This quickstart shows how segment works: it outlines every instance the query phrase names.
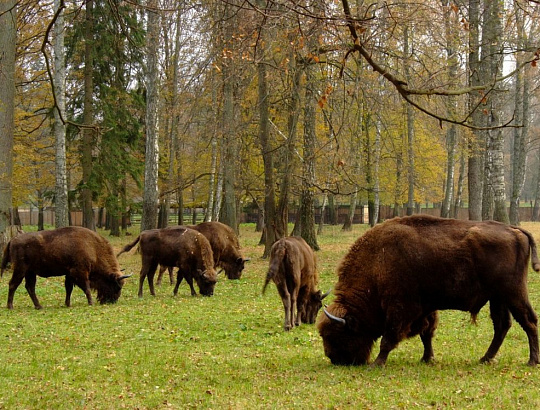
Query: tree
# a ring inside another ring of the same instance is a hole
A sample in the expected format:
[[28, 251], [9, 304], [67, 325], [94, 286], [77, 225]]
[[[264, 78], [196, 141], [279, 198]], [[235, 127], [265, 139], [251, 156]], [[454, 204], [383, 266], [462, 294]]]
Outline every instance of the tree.
[[17, 32], [17, 0], [7, 0], [0, 2], [0, 49], [2, 53], [0, 60], [0, 236], [0, 247], [3, 251], [6, 240], [7, 227], [11, 225], [12, 195], [13, 164], [12, 160], [13, 152], [14, 126], [15, 69], [16, 42]]
[[56, 97], [56, 106], [54, 110], [54, 127], [56, 155], [56, 162], [55, 206], [55, 228], [65, 227], [69, 225], [69, 214], [66, 161], [66, 127], [64, 122], [66, 114], [65, 105], [65, 59], [64, 36], [64, 12], [60, 0], [54, 0], [54, 10], [58, 17], [56, 18], [54, 30], [55, 34], [54, 39], [54, 93]]
[[[515, 121], [519, 126], [514, 128], [513, 133], [512, 166], [512, 177], [509, 218], [511, 224], [515, 225], [519, 225], [520, 221], [519, 216], [519, 204], [525, 182], [526, 170], [527, 150], [529, 142], [530, 118], [531, 80], [531, 65], [526, 63], [524, 71], [516, 70], [515, 77], [514, 97], [515, 113]], [[526, 30], [524, 11], [515, 0], [515, 10], [516, 30], [517, 34], [516, 43], [517, 52], [516, 57], [516, 65], [519, 66], [523, 64], [525, 60], [525, 55], [521, 50], [525, 50], [529, 48], [529, 40]]]
[[146, 71], [146, 140], [143, 209], [141, 223], [141, 231], [156, 228], [157, 221], [158, 201], [158, 176], [159, 154], [157, 120], [158, 98], [159, 100], [158, 89], [158, 59], [159, 37], [159, 15], [157, 10], [158, 0], [148, 0], [147, 5], [147, 20], [146, 55], [147, 62]]
[[94, 0], [88, 0], [86, 4], [84, 34], [84, 98], [83, 122], [81, 156], [82, 178], [81, 185], [81, 201], [83, 216], [83, 226], [92, 230], [96, 230], [93, 209], [93, 190], [92, 177], [93, 161], [92, 154], [95, 143], [95, 127], [93, 127], [94, 121], [94, 101], [93, 97], [94, 85], [93, 79], [94, 61], [94, 17], [93, 12]]

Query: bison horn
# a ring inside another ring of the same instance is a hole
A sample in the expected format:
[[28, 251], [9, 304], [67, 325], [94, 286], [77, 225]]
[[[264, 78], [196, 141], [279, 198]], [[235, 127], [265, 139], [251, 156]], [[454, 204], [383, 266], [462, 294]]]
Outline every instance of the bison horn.
[[219, 270], [216, 275], [220, 275], [224, 270], [223, 268]]
[[332, 291], [332, 289], [331, 289], [325, 293], [321, 295], [320, 300], [322, 300], [326, 298]]
[[122, 276], [117, 279], [119, 280], [126, 279], [132, 276], [134, 274], [131, 274], [127, 275], [122, 275]]
[[332, 321], [339, 323], [343, 325], [346, 325], [346, 320], [342, 318], [335, 316], [330, 313], [324, 307], [324, 314]]

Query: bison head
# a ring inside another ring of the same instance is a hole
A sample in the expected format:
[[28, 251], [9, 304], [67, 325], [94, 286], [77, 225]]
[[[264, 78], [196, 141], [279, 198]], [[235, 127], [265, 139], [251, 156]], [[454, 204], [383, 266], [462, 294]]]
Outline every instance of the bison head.
[[198, 270], [195, 278], [199, 289], [200, 294], [204, 296], [212, 296], [213, 294], [215, 285], [217, 281], [217, 275], [214, 269], [208, 269], [204, 271]]
[[222, 266], [228, 279], [240, 279], [240, 278], [245, 267], [245, 263], [251, 259], [240, 257], [231, 263], [226, 263], [222, 261]]
[[99, 281], [93, 285], [97, 288], [97, 297], [98, 301], [102, 304], [109, 303], [115, 303], [119, 299], [124, 282], [124, 280], [132, 275], [120, 275], [113, 274], [101, 277]]
[[361, 333], [355, 318], [340, 311], [340, 316], [336, 316], [325, 309], [324, 314], [320, 316], [317, 326], [320, 334], [323, 340], [325, 354], [331, 361], [335, 365], [360, 365], [367, 364], [370, 356], [371, 350], [376, 339]]
[[317, 315], [322, 306], [322, 301], [330, 292], [330, 291], [324, 294], [323, 295], [320, 290], [310, 294], [305, 300], [301, 310], [301, 319], [302, 323], [311, 324], [315, 323]]

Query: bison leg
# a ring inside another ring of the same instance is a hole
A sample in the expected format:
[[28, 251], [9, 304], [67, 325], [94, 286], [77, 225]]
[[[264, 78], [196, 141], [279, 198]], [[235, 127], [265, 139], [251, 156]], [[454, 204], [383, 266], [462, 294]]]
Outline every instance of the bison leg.
[[285, 316], [284, 320], [284, 324], [283, 326], [285, 331], [290, 331], [293, 327], [294, 315], [294, 311], [292, 307], [291, 295], [288, 290], [285, 286], [279, 286], [278, 284], [277, 288], [283, 303]]
[[421, 361], [428, 363], [434, 358], [434, 354], [432, 345], [432, 341], [438, 322], [438, 312], [433, 312], [425, 318], [422, 319], [423, 324], [422, 329], [420, 332], [420, 337], [424, 347], [424, 352]]
[[156, 282], [157, 287], [158, 286], [161, 286], [163, 274], [166, 269], [167, 268], [162, 265], [160, 265], [158, 275]]
[[72, 280], [70, 276], [66, 274], [65, 279], [65, 288], [66, 292], [65, 303], [66, 307], [70, 307], [71, 306], [70, 302], [70, 298], [72, 293], [73, 287], [74, 285]]
[[180, 284], [184, 278], [185, 279], [189, 286], [191, 291], [191, 296], [195, 296], [197, 295], [193, 282], [193, 278], [191, 274], [185, 274], [179, 269], [178, 268], [177, 275], [177, 279], [173, 294], [176, 296], [180, 285]]
[[164, 274], [165, 270], [169, 270], [168, 271], [170, 283], [171, 286], [174, 282], [173, 267], [168, 267], [161, 265], [160, 266], [160, 267], [157, 280], [156, 283], [159, 286], [161, 286], [163, 274]]
[[184, 277], [185, 276], [181, 273], [180, 269], [178, 269], [177, 274], [177, 278], [175, 287], [173, 292], [174, 296], [176, 296], [178, 291], [178, 289]]
[[42, 307], [38, 300], [38, 299], [35, 292], [35, 287], [37, 278], [36, 275], [32, 274], [27, 274], [25, 278], [25, 287], [28, 293], [34, 304], [36, 310], [37, 309], [42, 309]]
[[142, 299], [143, 293], [143, 286], [145, 278], [148, 276], [149, 285], [151, 296], [155, 296], [154, 284], [153, 283], [153, 278], [158, 265], [156, 262], [152, 262], [147, 260], [145, 261], [143, 260], [141, 269], [140, 273], [139, 286], [138, 297]]
[[379, 353], [376, 359], [373, 363], [373, 366], [384, 366], [390, 352], [396, 348], [400, 341], [401, 341], [413, 332], [413, 326], [420, 316], [420, 312], [411, 306], [404, 307], [397, 304], [394, 310], [387, 311], [385, 329], [381, 340]]
[[17, 267], [15, 267], [12, 277], [9, 282], [9, 288], [8, 295], [7, 308], [9, 309], [13, 309], [13, 301], [15, 292], [18, 287], [21, 283], [24, 277], [24, 274], [18, 270], [17, 271]]
[[494, 334], [492, 341], [486, 353], [480, 360], [481, 363], [485, 363], [489, 362], [494, 358], [505, 338], [507, 333], [511, 326], [511, 321], [510, 312], [505, 304], [491, 300], [490, 303], [490, 314], [493, 322]]
[[196, 296], [197, 294], [197, 293], [194, 287], [193, 281], [193, 277], [190, 275], [185, 275], [185, 279], [188, 284], [190, 287], [191, 292], [191, 296]]
[[538, 319], [528, 300], [524, 300], [520, 306], [510, 306], [510, 310], [515, 320], [519, 323], [526, 333], [528, 338], [530, 351], [529, 365], [534, 366], [540, 363], [538, 333], [537, 325]]
[[168, 271], [169, 275], [170, 285], [173, 285], [174, 281], [174, 277], [173, 268], [172, 266], [170, 267], [168, 267]]

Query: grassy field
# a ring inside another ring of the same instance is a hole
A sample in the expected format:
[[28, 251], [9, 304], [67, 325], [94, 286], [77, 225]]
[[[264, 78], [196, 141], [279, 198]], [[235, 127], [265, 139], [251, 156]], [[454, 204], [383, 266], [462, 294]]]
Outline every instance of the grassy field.
[[[252, 225], [243, 225], [240, 238], [245, 255], [251, 258], [241, 280], [231, 281], [221, 278], [211, 298], [191, 297], [188, 285], [183, 283], [175, 299], [167, 282], [157, 289], [157, 297], [150, 297], [147, 285], [143, 299], [136, 298], [141, 257], [133, 252], [120, 256], [120, 264], [135, 275], [126, 285], [118, 304], [88, 307], [83, 292], [75, 288], [72, 297], [73, 308], [64, 308], [63, 279], [38, 279], [37, 292], [44, 309], [35, 311], [23, 285], [16, 292], [13, 312], [6, 309], [8, 274], [0, 281], [0, 341], [0, 408], [15, 409], [160, 409], [164, 408], [263, 409], [298, 408], [333, 409], [363, 408], [372, 409], [449, 408], [538, 408], [540, 404], [540, 369], [527, 367], [528, 345], [526, 335], [517, 324], [512, 327], [494, 363], [481, 366], [478, 361], [488, 347], [492, 334], [488, 308], [482, 309], [476, 327], [465, 312], [443, 311], [434, 343], [436, 359], [430, 366], [420, 363], [422, 348], [419, 337], [403, 342], [390, 356], [385, 368], [334, 367], [324, 355], [321, 340], [314, 325], [304, 325], [289, 332], [282, 331], [283, 309], [274, 285], [262, 297], [261, 290], [269, 261], [261, 259], [263, 248], [258, 246], [259, 236]], [[336, 281], [335, 268], [349, 246], [367, 227], [357, 225], [353, 233], [342, 233], [339, 227], [328, 226], [318, 240], [322, 249], [318, 254], [322, 291], [330, 289]], [[540, 274], [532, 272], [529, 278], [531, 302], [540, 313]], [[117, 251], [133, 238], [109, 238]], [[540, 224], [523, 224], [540, 239]]]

